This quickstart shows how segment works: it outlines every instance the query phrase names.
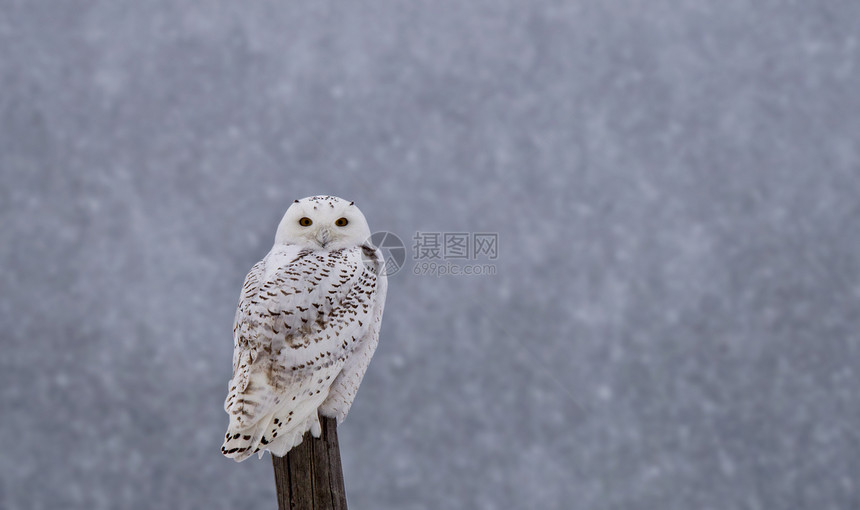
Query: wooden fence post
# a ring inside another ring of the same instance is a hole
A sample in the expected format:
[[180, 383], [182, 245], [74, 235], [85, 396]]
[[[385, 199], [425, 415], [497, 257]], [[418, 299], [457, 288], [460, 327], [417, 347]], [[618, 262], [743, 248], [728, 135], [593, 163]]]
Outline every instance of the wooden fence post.
[[346, 510], [347, 508], [337, 433], [337, 422], [334, 418], [320, 417], [322, 432], [321, 437], [317, 439], [306, 433], [301, 444], [293, 448], [283, 457], [272, 456], [279, 510]]

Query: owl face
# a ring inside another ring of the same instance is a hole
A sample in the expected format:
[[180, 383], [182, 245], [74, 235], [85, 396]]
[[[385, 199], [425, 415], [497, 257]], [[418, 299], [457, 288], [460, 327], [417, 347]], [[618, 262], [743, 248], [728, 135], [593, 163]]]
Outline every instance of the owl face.
[[315, 196], [296, 200], [287, 210], [278, 227], [275, 243], [297, 245], [310, 249], [330, 251], [362, 245], [370, 236], [370, 231], [365, 218], [359, 209], [351, 202], [332, 196]]

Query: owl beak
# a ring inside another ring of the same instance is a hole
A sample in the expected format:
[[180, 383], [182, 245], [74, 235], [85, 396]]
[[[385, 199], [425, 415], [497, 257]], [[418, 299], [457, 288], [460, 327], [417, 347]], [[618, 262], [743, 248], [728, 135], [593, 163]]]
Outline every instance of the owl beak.
[[318, 229], [315, 238], [316, 240], [320, 245], [323, 249], [330, 240], [331, 234], [330, 230], [324, 227]]

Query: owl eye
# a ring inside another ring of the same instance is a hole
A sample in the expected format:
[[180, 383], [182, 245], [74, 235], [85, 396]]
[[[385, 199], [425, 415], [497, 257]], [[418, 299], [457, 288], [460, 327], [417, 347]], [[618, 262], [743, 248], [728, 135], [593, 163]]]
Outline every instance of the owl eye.
[[303, 217], [299, 220], [299, 224], [304, 227], [310, 226], [313, 223], [311, 219], [307, 217]]
[[347, 225], [349, 223], [347, 219], [348, 218], [342, 217], [335, 221], [335, 225], [339, 227], [343, 227]]

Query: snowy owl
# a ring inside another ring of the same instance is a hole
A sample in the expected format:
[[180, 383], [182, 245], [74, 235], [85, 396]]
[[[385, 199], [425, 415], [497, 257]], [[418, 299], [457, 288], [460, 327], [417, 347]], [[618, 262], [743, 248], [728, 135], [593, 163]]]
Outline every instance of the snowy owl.
[[353, 203], [333, 196], [314, 196], [295, 201], [286, 212], [277, 229], [274, 246], [264, 259], [253, 266], [245, 280], [234, 322], [233, 373], [224, 407], [229, 416], [229, 424], [222, 450], [223, 454], [238, 461], [268, 450], [281, 457], [299, 443], [309, 429], [315, 438], [320, 436], [319, 414], [342, 422], [348, 412], [377, 344], [387, 287], [382, 253], [369, 243], [370, 233], [365, 217]]

